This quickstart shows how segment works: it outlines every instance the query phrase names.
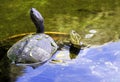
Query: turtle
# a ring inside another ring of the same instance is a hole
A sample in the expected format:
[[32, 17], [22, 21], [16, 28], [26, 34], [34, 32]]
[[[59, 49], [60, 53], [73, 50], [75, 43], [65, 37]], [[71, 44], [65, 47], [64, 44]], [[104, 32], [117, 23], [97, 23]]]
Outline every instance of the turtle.
[[71, 59], [75, 59], [80, 51], [81, 50], [82, 50], [87, 47], [87, 48], [90, 47], [86, 44], [84, 43], [86, 42], [82, 42], [82, 40], [81, 35], [74, 30], [71, 30], [69, 34], [68, 35], [70, 36], [65, 39], [59, 40], [57, 43], [57, 45], [60, 47], [58, 48], [59, 50], [66, 49], [64, 50], [69, 50], [70, 54], [69, 55]]
[[70, 46], [69, 44], [70, 48], [69, 50], [70, 52], [70, 58], [72, 59], [76, 58], [78, 54], [80, 51], [81, 50], [85, 48], [85, 47], [89, 47], [89, 46], [81, 41], [81, 37], [80, 34], [78, 34], [75, 30], [71, 30], [70, 35], [69, 33], [70, 37], [70, 41], [69, 39]]
[[36, 27], [36, 33], [32, 34], [30, 34], [24, 37], [20, 40], [14, 44], [13, 45], [8, 51], [7, 53], [7, 57], [11, 60], [12, 60], [13, 63], [18, 64], [24, 64], [28, 65], [32, 64], [36, 64], [36, 63], [40, 65], [41, 64], [42, 64], [50, 59], [56, 51], [58, 47], [56, 43], [53, 39], [53, 38], [48, 35], [44, 33], [44, 20], [40, 12], [34, 8], [31, 8], [30, 11], [30, 15], [31, 19]]
[[56, 64], [57, 63], [62, 64], [66, 63], [70, 60], [71, 62], [71, 60], [76, 58], [81, 50], [86, 49], [84, 48], [88, 47], [87, 43], [86, 45], [85, 42], [82, 42], [82, 38], [81, 35], [74, 30], [71, 30], [69, 34], [67, 35], [69, 36], [63, 39], [58, 41], [57, 44], [60, 48], [58, 48], [57, 54], [55, 56], [52, 60], [52, 61], [49, 62], [52, 63]]

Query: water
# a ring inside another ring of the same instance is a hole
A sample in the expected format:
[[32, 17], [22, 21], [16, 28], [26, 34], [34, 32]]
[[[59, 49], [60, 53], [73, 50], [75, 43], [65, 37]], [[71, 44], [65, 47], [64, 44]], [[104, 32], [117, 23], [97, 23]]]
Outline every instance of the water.
[[[120, 46], [120, 42], [112, 42], [101, 46], [88, 48], [89, 49], [85, 49], [80, 52], [76, 59], [70, 60], [69, 58], [68, 55], [69, 55], [68, 51], [59, 51], [55, 57], [52, 58], [54, 59], [58, 59], [57, 56], [58, 55], [62, 54], [61, 59], [63, 61], [62, 57], [64, 53], [64, 58], [66, 57], [68, 57], [68, 58], [64, 59], [64, 62], [56, 62], [56, 64], [54, 63], [50, 63], [50, 61], [43, 65], [44, 66], [39, 66], [38, 68], [34, 69], [30, 68], [32, 67], [27, 67], [23, 69], [24, 73], [21, 76], [17, 77], [16, 82], [51, 82], [91, 82], [119, 82], [120, 80], [120, 51], [119, 51], [120, 49], [119, 44]], [[59, 55], [59, 60], [60, 60], [60, 56]]]
[[[76, 59], [70, 60], [68, 55], [69, 55], [68, 51], [66, 52], [62, 52], [63, 56], [61, 56], [67, 59], [66, 60], [64, 59], [65, 62], [51, 63], [49, 62], [35, 69], [33, 69], [30, 67], [24, 67], [13, 65], [11, 65], [9, 60], [5, 55], [8, 49], [8, 48], [12, 45], [8, 43], [6, 44], [10, 46], [6, 46], [3, 42], [2, 46], [0, 43], [0, 82], [5, 82], [9, 81], [14, 82], [14, 81], [21, 82], [39, 82], [39, 80], [43, 82], [90, 82], [88, 81], [95, 82], [119, 82], [120, 80], [120, 68], [119, 64], [120, 56], [120, 51], [119, 53], [120, 47], [119, 48], [120, 42], [117, 40], [119, 40], [120, 36], [120, 25], [119, 27], [120, 21], [120, 10], [120, 1], [118, 0], [99, 0], [101, 1], [95, 0], [58, 0], [60, 1], [52, 0], [33, 0], [29, 1], [25, 0], [24, 1], [18, 0], [10, 0], [12, 1], [4, 0], [0, 0], [0, 11], [1, 9], [0, 18], [0, 41], [12, 35], [29, 32], [35, 32], [35, 27], [30, 19], [29, 13], [30, 7], [34, 7], [40, 11], [43, 16], [45, 20], [45, 30], [48, 31], [56, 31], [68, 33], [72, 30], [76, 30], [81, 36], [82, 37], [81, 41], [91, 45], [96, 45], [98, 44], [102, 46], [97, 47], [93, 47], [86, 49], [82, 50], [79, 54]], [[105, 45], [102, 44], [106, 43], [112, 41], [117, 41], [119, 42], [112, 42]], [[91, 33], [91, 29], [92, 30], [96, 31], [96, 33]], [[11, 39], [9, 42], [13, 42]], [[64, 57], [65, 54], [68, 57]], [[54, 57], [58, 59], [60, 58]], [[63, 58], [59, 59], [63, 60]]]

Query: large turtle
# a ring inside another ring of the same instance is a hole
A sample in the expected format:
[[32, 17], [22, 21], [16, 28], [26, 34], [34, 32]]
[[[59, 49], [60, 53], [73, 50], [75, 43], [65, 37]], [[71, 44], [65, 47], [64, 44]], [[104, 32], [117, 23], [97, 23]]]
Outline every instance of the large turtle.
[[22, 39], [17, 42], [8, 50], [7, 54], [8, 58], [17, 64], [28, 64], [28, 65], [32, 63], [37, 63], [41, 64], [45, 62], [51, 58], [54, 53], [55, 53], [57, 49], [57, 45], [52, 38], [48, 35], [44, 34], [44, 27], [43, 18], [39, 12], [34, 8], [31, 8], [30, 13], [31, 18], [36, 27], [37, 31], [36, 30], [36, 34], [30, 34], [26, 36]]

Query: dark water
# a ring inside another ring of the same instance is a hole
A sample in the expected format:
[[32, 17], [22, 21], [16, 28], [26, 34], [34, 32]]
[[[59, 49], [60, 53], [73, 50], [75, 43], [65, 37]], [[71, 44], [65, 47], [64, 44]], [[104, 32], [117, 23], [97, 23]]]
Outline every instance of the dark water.
[[[120, 20], [119, 22], [120, 16], [120, 1], [118, 0], [64, 0], [58, 0], [60, 1], [52, 0], [30, 0], [32, 1], [24, 0], [0, 0], [0, 40], [3, 40], [3, 38], [6, 38], [12, 35], [29, 32], [35, 32], [35, 28], [31, 20], [30, 21], [29, 11], [31, 7], [34, 7], [40, 11], [43, 16], [45, 20], [45, 30], [48, 31], [56, 31], [68, 33], [72, 30], [76, 30], [81, 36], [82, 37], [81, 41], [91, 45], [101, 44], [112, 41], [116, 41], [119, 40], [120, 36]], [[30, 67], [23, 67], [19, 66], [11, 65], [9, 60], [6, 56], [6, 53], [8, 49], [11, 45], [10, 41], [8, 41], [7, 44], [2, 43], [2, 45], [0, 42], [0, 82], [16, 82], [14, 81], [21, 82], [39, 82], [40, 79], [43, 82], [89, 82], [90, 80], [93, 82], [119, 82], [120, 80], [120, 69], [119, 62], [120, 58], [119, 47], [120, 43], [118, 42], [112, 43], [102, 46], [99, 49], [98, 47], [86, 49], [80, 52], [79, 56], [74, 60], [70, 61], [66, 60], [65, 59], [66, 63], [59, 63], [55, 64], [49, 63], [49, 62], [42, 66], [34, 70]], [[62, 52], [64, 55], [69, 53], [67, 52]], [[91, 30], [95, 32], [95, 33], [91, 32]], [[67, 57], [62, 57], [65, 58]], [[59, 59], [62, 60], [64, 59]]]

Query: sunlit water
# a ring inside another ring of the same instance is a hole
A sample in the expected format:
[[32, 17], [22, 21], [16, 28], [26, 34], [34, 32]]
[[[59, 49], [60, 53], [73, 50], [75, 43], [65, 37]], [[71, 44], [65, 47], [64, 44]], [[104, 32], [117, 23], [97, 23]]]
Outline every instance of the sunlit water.
[[[76, 59], [70, 60], [69, 57], [69, 52], [64, 50], [62, 51], [58, 51], [55, 57], [52, 58], [65, 61], [63, 62], [50, 63], [50, 61], [43, 65], [38, 67], [39, 68], [33, 69], [30, 67], [26, 67], [24, 70], [24, 71], [23, 75], [18, 77], [16, 81], [17, 82], [119, 82], [120, 80], [120, 46], [119, 48], [120, 42], [112, 42], [105, 44], [101, 46], [93, 47], [82, 50], [80, 52]], [[64, 57], [66, 59], [63, 59], [63, 55]]]
[[103, 34], [106, 40], [108, 40], [108, 36], [111, 38], [109, 39], [114, 39], [114, 37], [115, 35], [118, 39], [120, 34], [119, 31], [120, 31], [119, 27], [120, 29], [119, 23], [120, 25], [120, 13], [120, 1], [118, 0], [114, 1], [110, 0], [99, 0], [101, 1], [95, 0], [65, 0], [67, 1], [63, 0], [58, 1], [54, 0], [36, 0], [26, 1], [14, 0], [10, 1], [4, 0], [0, 0], [0, 9], [1, 7], [0, 20], [1, 24], [0, 25], [0, 40], [4, 38], [8, 37], [12, 35], [29, 32], [35, 32], [36, 30], [36, 29], [30, 18], [30, 8], [34, 7], [35, 8], [41, 13], [44, 18], [45, 30], [46, 31], [56, 31], [69, 33], [71, 30], [75, 30], [79, 32], [81, 35], [85, 35], [91, 29], [95, 29], [100, 30], [100, 33], [97, 34], [97, 38], [98, 37], [102, 38]]

